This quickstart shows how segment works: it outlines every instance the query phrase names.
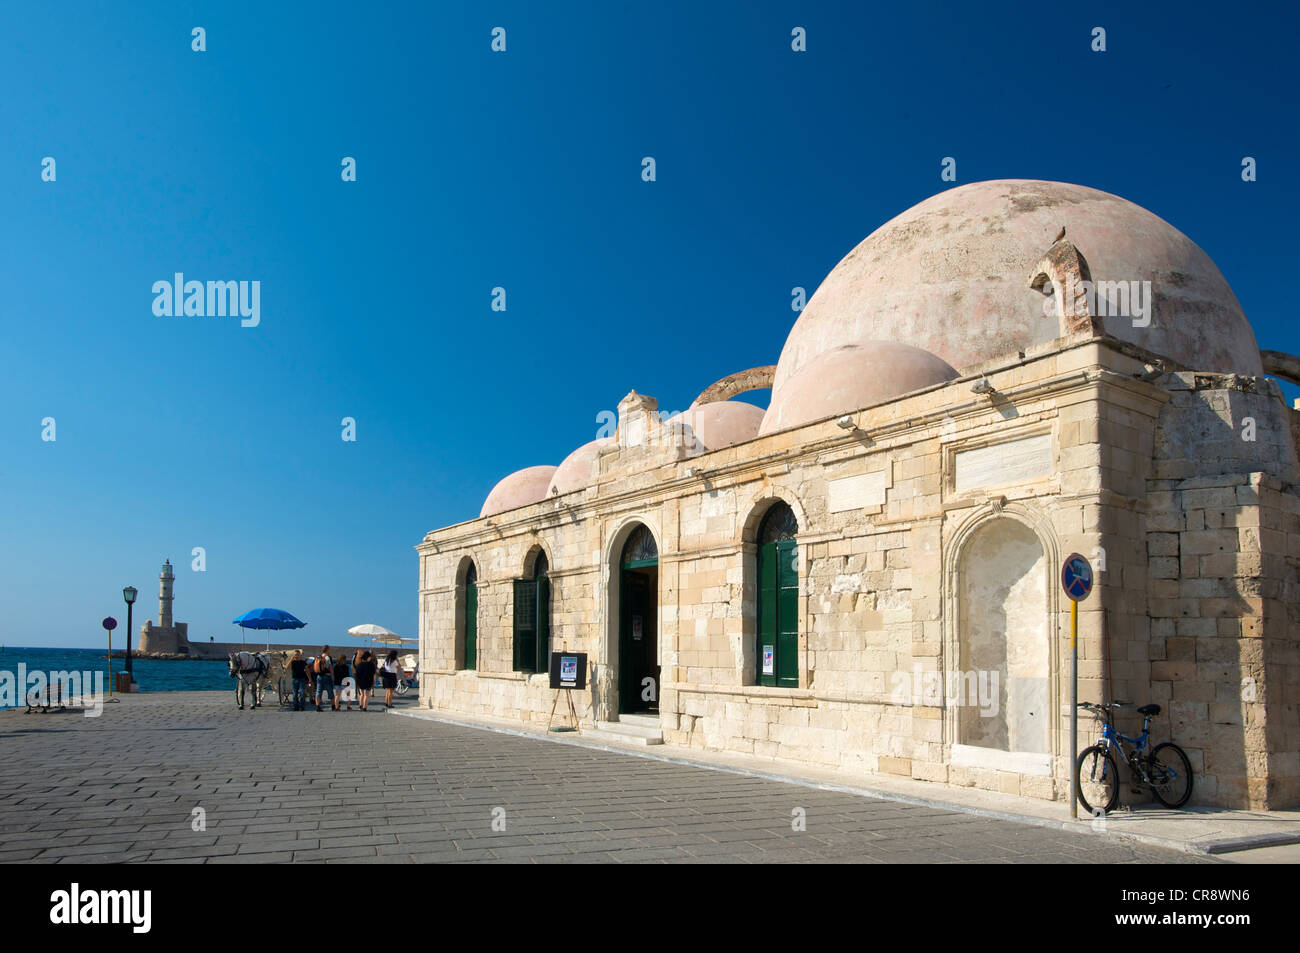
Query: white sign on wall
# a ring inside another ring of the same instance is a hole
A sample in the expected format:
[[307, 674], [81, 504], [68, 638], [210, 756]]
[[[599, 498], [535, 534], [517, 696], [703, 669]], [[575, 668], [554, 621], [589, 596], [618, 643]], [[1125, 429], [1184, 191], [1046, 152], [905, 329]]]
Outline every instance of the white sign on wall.
[[1028, 482], [1050, 475], [1053, 468], [1051, 434], [1041, 435], [956, 453], [954, 464], [954, 488], [958, 493], [983, 487]]
[[831, 513], [884, 505], [886, 489], [886, 475], [884, 471], [876, 472], [833, 480], [828, 483], [828, 508]]

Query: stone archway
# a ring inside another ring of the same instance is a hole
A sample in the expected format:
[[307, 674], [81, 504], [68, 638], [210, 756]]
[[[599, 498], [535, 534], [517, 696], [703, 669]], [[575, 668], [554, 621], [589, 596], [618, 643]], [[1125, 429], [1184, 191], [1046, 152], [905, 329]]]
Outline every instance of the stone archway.
[[[605, 589], [602, 658], [597, 674], [595, 696], [601, 720], [616, 721], [621, 712], [644, 711], [646, 707], [627, 703], [629, 673], [635, 668], [637, 680], [653, 676], [656, 701], [660, 691], [658, 671], [650, 675], [639, 670], [649, 665], [657, 668], [662, 661], [661, 574], [658, 564], [662, 534], [655, 521], [641, 516], [633, 516], [621, 521], [608, 539], [605, 547], [603, 580]], [[625, 560], [625, 550], [632, 538], [642, 532], [652, 540], [656, 554], [651, 567], [648, 560]], [[639, 645], [650, 660], [625, 665], [628, 645]], [[635, 593], [630, 596], [627, 577], [629, 572], [645, 576]], [[641, 615], [639, 640], [633, 639], [634, 615]], [[634, 612], [630, 598], [635, 598], [640, 612]], [[640, 565], [626, 566], [629, 561]], [[653, 611], [647, 612], [647, 606], [653, 606]]]

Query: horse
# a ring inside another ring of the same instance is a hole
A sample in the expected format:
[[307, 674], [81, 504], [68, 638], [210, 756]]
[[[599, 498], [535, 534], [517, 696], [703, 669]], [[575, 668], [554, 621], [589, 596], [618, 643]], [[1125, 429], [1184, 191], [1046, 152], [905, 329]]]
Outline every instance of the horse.
[[229, 673], [232, 678], [238, 678], [236, 697], [240, 711], [245, 709], [245, 692], [251, 685], [253, 708], [260, 707], [259, 687], [258, 682], [265, 678], [270, 668], [270, 658], [268, 654], [243, 651], [229, 654]]

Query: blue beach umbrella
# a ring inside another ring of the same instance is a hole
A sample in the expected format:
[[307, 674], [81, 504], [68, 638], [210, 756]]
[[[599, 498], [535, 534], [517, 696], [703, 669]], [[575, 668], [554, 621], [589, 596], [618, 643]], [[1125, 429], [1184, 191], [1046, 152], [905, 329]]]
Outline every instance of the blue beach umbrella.
[[[241, 644], [244, 639], [243, 630], [248, 628], [269, 630], [294, 629], [303, 628], [306, 624], [287, 611], [271, 608], [261, 608], [251, 610], [232, 621], [241, 627]], [[269, 651], [269, 636], [267, 646]]]

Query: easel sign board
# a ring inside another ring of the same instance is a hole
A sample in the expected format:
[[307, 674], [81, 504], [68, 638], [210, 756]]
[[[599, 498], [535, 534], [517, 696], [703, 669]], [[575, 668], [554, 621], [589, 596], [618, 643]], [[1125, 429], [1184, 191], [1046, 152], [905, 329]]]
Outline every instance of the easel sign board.
[[577, 689], [581, 690], [586, 689], [587, 653], [552, 652], [550, 664], [550, 689]]

